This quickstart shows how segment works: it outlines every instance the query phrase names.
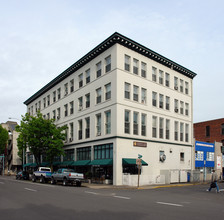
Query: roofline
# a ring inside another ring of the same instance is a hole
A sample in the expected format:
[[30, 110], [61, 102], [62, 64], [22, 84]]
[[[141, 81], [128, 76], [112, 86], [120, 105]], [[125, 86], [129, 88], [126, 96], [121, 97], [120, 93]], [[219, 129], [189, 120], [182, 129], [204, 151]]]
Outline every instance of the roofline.
[[92, 60], [100, 54], [117, 43], [124, 46], [145, 56], [156, 61], [192, 79], [196, 76], [196, 73], [195, 73], [184, 67], [161, 55], [132, 40], [122, 35], [117, 32], [113, 34], [85, 55], [55, 78], [43, 87], [37, 92], [24, 102], [25, 106], [29, 104], [63, 80]]

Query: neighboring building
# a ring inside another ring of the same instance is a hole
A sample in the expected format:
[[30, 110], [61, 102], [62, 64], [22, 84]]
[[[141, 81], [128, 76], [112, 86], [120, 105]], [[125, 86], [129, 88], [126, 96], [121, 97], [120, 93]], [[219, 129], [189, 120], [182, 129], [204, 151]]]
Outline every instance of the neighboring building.
[[197, 74], [128, 38], [118, 33], [115, 33], [108, 38], [50, 82], [36, 93], [23, 103], [27, 105], [27, 112], [34, 116], [39, 109], [46, 118], [54, 118], [57, 126], [68, 125], [67, 137], [64, 148], [66, 155], [63, 160], [64, 165], [70, 165], [81, 171], [92, 171], [94, 178], [104, 177], [112, 179], [114, 185], [137, 185], [137, 172], [136, 159], [141, 153], [143, 165], [141, 172], [140, 185], [164, 182], [163, 171], [190, 171], [192, 166], [193, 126], [192, 117], [193, 101], [193, 79]]
[[6, 150], [7, 155], [5, 158], [5, 162], [6, 166], [5, 168], [5, 172], [8, 172], [8, 170], [11, 172], [16, 172], [21, 169], [22, 169], [22, 162], [18, 155], [18, 149], [17, 144], [18, 132], [15, 131], [15, 126], [16, 128], [17, 123], [12, 121], [8, 121], [5, 123], [1, 123], [2, 127], [6, 129], [7, 130], [9, 134], [9, 138], [7, 148], [7, 152]]
[[194, 123], [194, 136], [196, 140], [201, 141], [213, 143], [216, 141], [217, 142], [221, 142], [224, 146], [224, 118], [220, 118], [222, 119], [218, 119], [201, 122], [197, 123]]

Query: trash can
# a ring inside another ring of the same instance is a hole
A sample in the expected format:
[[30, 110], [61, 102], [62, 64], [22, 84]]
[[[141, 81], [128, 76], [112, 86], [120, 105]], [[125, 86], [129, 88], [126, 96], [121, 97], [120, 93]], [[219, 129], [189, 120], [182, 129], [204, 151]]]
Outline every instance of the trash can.
[[190, 182], [190, 172], [187, 172], [187, 182]]

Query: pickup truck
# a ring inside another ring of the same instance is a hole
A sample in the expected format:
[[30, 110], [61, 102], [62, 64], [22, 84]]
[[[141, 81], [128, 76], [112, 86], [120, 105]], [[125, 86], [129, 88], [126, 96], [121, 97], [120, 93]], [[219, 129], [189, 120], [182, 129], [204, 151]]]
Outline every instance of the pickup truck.
[[62, 182], [62, 185], [65, 186], [69, 183], [73, 184], [74, 182], [76, 185], [77, 186], [81, 186], [81, 184], [84, 180], [84, 175], [80, 173], [75, 172], [73, 169], [63, 168], [61, 169], [60, 169], [56, 172], [52, 174], [51, 179], [51, 184], [56, 184], [56, 182]]
[[51, 168], [47, 167], [39, 167], [37, 171], [34, 172], [32, 177], [32, 181], [35, 182], [39, 179], [40, 181], [40, 183], [44, 183], [47, 182], [51, 180]]

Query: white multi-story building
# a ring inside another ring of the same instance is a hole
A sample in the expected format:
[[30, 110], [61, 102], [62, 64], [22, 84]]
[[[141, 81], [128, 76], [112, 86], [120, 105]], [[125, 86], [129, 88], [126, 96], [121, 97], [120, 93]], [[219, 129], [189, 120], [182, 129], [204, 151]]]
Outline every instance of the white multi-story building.
[[163, 182], [167, 172], [173, 170], [184, 171], [191, 170], [192, 164], [192, 141], [193, 79], [197, 74], [128, 38], [118, 33], [115, 33], [71, 66], [24, 102], [27, 106], [27, 111], [33, 115], [39, 110], [47, 118], [55, 118], [55, 123], [59, 126], [68, 125], [67, 140], [65, 144], [66, 160], [71, 159], [75, 161], [71, 164], [78, 168], [83, 167], [92, 171], [94, 175], [100, 177], [104, 175], [112, 179], [114, 185], [136, 185], [137, 175], [136, 159], [138, 154], [142, 155], [143, 165], [141, 171], [140, 185]]

